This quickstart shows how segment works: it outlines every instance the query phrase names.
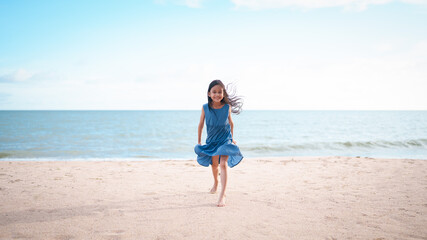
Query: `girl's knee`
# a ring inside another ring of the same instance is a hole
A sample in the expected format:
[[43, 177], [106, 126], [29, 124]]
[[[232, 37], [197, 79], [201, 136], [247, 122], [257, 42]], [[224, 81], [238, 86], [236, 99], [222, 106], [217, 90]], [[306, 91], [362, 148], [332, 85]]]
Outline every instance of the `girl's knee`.
[[212, 166], [218, 166], [219, 158], [219, 156], [213, 156], [212, 159]]
[[225, 168], [227, 165], [228, 156], [221, 156], [220, 164], [221, 168]]

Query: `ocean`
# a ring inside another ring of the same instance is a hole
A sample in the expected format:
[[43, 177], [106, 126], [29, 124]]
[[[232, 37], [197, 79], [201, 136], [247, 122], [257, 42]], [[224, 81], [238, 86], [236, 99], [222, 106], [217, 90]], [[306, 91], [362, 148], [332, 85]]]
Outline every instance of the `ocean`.
[[[165, 159], [182, 160], [195, 159], [194, 147], [197, 143], [197, 129], [201, 111], [0, 111], [0, 161], [29, 160], [87, 160], [91, 161], [116, 160], [161, 160]], [[234, 138], [245, 157], [304, 156], [340, 156], [427, 159], [427, 111], [263, 111], [245, 110], [239, 115], [232, 115], [234, 123]], [[206, 126], [202, 136], [203, 143], [206, 138]]]

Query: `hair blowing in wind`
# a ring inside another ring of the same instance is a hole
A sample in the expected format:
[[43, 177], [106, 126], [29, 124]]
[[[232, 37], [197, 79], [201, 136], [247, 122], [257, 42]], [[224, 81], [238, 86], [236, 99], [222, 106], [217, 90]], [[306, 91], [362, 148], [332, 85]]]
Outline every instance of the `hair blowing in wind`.
[[[243, 102], [243, 98], [240, 96], [236, 95], [236, 89], [234, 85], [235, 84], [230, 83], [229, 85], [228, 83], [226, 88], [224, 84], [223, 84], [221, 80], [215, 80], [210, 83], [207, 93], [208, 92], [209, 94], [209, 92], [214, 86], [219, 85], [222, 87], [224, 96], [222, 100], [220, 101], [224, 104], [229, 104], [231, 107], [231, 112], [235, 114], [239, 114], [242, 110]], [[208, 95], [208, 104], [211, 109], [212, 107], [212, 101], [213, 101]]]

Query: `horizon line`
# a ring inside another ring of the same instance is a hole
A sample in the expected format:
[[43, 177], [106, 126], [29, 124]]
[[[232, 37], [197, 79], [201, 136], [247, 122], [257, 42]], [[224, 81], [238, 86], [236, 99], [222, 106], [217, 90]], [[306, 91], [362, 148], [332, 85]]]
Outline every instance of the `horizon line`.
[[[200, 109], [0, 109], [0, 111], [200, 111]], [[427, 109], [244, 109], [246, 110], [242, 110], [242, 112], [247, 111], [427, 111]]]

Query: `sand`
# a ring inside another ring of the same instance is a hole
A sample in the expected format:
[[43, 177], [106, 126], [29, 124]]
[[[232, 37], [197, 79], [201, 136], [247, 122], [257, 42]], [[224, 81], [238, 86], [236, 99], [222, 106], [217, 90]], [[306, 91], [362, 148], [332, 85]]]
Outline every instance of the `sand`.
[[228, 171], [227, 207], [221, 208], [217, 207], [218, 194], [208, 194], [213, 182], [210, 168], [201, 167], [195, 161], [87, 162], [82, 161], [26, 162], [0, 162], [0, 239], [378, 239], [427, 239], [427, 160], [410, 160], [337, 157], [283, 157], [272, 158], [244, 159], [242, 163]]

